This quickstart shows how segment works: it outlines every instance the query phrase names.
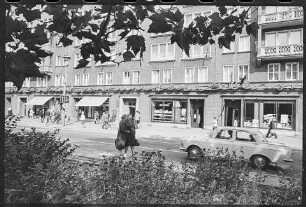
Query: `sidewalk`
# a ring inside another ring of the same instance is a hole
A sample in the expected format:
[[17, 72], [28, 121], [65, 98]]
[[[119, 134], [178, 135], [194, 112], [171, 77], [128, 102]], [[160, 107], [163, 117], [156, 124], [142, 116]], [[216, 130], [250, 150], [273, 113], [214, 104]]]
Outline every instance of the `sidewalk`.
[[[210, 131], [205, 129], [197, 128], [180, 128], [168, 126], [156, 125], [152, 124], [151, 126], [147, 125], [143, 125], [140, 129], [137, 129], [136, 134], [137, 137], [148, 138], [152, 139], [156, 138], [171, 139], [177, 139], [188, 138], [190, 139], [195, 138], [200, 138], [207, 135]], [[80, 131], [84, 132], [105, 133], [112, 134], [115, 136], [117, 133], [117, 128], [113, 125], [111, 129], [102, 129], [100, 125], [93, 122], [88, 122], [85, 124], [86, 128], [83, 128], [80, 122], [71, 123], [65, 126], [54, 124], [45, 124], [40, 122], [40, 119], [35, 119], [23, 118], [18, 124], [18, 126], [29, 128], [30, 127], [47, 128], [53, 130], [54, 127], [67, 130]], [[289, 146], [295, 150], [302, 150], [303, 143], [301, 134], [297, 135], [295, 131], [277, 130], [278, 139], [269, 139], [269, 141], [283, 143]], [[265, 135], [267, 130], [263, 129], [259, 130]]]

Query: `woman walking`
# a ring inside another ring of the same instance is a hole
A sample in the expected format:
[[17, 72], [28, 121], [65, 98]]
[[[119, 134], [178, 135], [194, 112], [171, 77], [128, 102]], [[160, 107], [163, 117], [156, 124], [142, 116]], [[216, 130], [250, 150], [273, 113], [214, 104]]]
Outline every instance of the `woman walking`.
[[[122, 149], [124, 148], [125, 153], [124, 153], [123, 157], [125, 157], [127, 156], [127, 152], [129, 147], [131, 148], [132, 156], [133, 154], [134, 146], [138, 146], [135, 136], [135, 125], [131, 116], [126, 114], [124, 115], [123, 115], [121, 120], [119, 124], [119, 128], [118, 130], [116, 142], [116, 146], [120, 154], [122, 155]], [[120, 142], [124, 142], [124, 146], [120, 146], [119, 148], [118, 143]]]
[[81, 113], [80, 119], [83, 127], [85, 128], [86, 127], [85, 124], [85, 115], [83, 110]]

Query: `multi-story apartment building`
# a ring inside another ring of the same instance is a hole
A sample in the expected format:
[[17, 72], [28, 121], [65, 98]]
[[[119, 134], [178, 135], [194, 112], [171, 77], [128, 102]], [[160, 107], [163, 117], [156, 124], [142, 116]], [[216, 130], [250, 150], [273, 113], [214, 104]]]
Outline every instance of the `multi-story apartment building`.
[[[267, 117], [275, 116], [278, 122], [277, 128], [302, 131], [302, 51], [302, 37], [303, 11], [299, 8], [291, 8], [285, 11], [268, 7], [252, 7], [248, 14], [248, 21], [258, 21], [259, 28], [257, 37], [247, 35], [245, 30], [241, 35], [236, 35], [236, 40], [231, 46], [231, 50], [220, 49], [218, 45], [190, 46], [190, 57], [186, 56], [177, 45], [170, 44], [171, 33], [153, 34], [143, 33], [146, 43], [146, 49], [142, 60], [138, 56], [129, 62], [125, 62], [118, 65], [112, 63], [96, 64], [92, 59], [86, 67], [79, 69], [74, 69], [80, 56], [80, 44], [87, 40], [81, 41], [75, 39], [73, 45], [68, 47], [56, 46], [56, 37], [50, 43], [54, 53], [52, 57], [43, 61], [41, 68], [52, 73], [51, 78], [45, 80], [27, 79], [22, 89], [18, 93], [7, 85], [6, 92], [6, 107], [12, 106], [14, 114], [25, 115], [28, 108], [33, 107], [38, 114], [40, 107], [58, 107], [59, 99], [67, 80], [67, 95], [69, 95], [69, 102], [66, 107], [66, 111], [72, 118], [77, 119], [79, 110], [84, 110], [88, 119], [93, 118], [94, 111], [100, 111], [104, 110], [117, 114], [118, 121], [123, 113], [134, 114], [136, 110], [140, 111], [142, 122], [157, 124], [161, 123], [183, 127], [192, 127], [211, 128], [213, 117], [218, 117], [219, 125], [230, 126], [236, 126], [267, 128]], [[218, 10], [215, 6], [179, 6], [185, 16], [186, 25], [190, 23], [195, 16], [202, 15], [208, 15]], [[122, 56], [115, 55], [125, 50], [126, 46], [124, 41], [119, 41], [116, 31], [109, 37], [117, 43], [111, 50], [110, 55], [118, 61], [122, 60]], [[243, 77], [247, 80], [243, 85], [238, 84]], [[144, 21], [143, 25], [146, 31], [148, 23]], [[228, 7], [229, 13], [234, 8]], [[244, 9], [239, 6], [238, 11]]]

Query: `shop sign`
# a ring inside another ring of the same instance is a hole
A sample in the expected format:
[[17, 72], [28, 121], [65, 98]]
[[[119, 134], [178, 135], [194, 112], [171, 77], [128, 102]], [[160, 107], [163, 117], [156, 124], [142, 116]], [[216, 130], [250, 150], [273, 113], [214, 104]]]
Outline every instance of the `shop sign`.
[[62, 95], [60, 97], [60, 103], [69, 103], [69, 96], [65, 95], [66, 96]]

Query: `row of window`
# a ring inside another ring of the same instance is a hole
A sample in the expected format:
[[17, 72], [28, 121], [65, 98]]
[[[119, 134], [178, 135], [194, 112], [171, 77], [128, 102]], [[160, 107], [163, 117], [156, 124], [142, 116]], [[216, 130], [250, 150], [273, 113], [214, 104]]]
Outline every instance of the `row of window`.
[[[185, 67], [185, 83], [204, 82], [208, 82], [208, 66], [202, 66], [198, 67]], [[234, 65], [223, 65], [223, 82], [231, 82], [236, 80], [239, 81], [245, 77], [249, 82], [249, 65], [238, 65], [238, 76], [235, 80], [234, 73]], [[172, 83], [173, 81], [172, 74], [173, 68], [167, 68], [165, 69], [153, 69], [151, 73], [151, 83]], [[290, 81], [299, 80], [299, 63], [295, 62], [290, 63], [285, 63], [285, 80]], [[268, 64], [267, 79], [269, 81], [280, 81], [280, 75], [281, 63], [272, 63]], [[130, 72], [128, 71], [123, 71], [122, 82], [124, 84], [140, 84], [140, 70]], [[113, 84], [113, 72], [99, 72], [97, 78], [97, 85], [109, 85]], [[74, 75], [74, 85], [76, 86], [89, 85], [89, 73], [79, 74]], [[67, 74], [63, 74], [59, 75], [55, 75], [55, 86], [64, 86], [67, 79]], [[37, 78], [37, 87], [46, 87], [48, 82], [46, 78]], [[30, 78], [26, 78], [24, 82], [23, 87], [30, 87]], [[6, 83], [6, 87], [11, 87], [13, 86], [11, 82]]]
[[296, 44], [302, 44], [303, 42], [303, 33], [302, 29], [299, 29], [295, 30], [285, 30], [274, 32], [266, 32], [265, 35], [265, 46], [286, 46]]

